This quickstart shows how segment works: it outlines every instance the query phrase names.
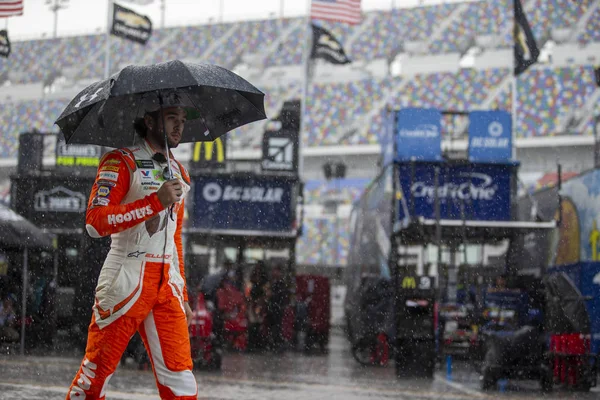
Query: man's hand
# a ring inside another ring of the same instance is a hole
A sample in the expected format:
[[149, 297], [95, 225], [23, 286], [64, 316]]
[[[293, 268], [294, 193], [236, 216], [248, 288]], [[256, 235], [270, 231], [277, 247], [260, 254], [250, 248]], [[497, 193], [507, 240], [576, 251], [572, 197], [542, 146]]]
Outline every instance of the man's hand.
[[184, 308], [187, 320], [188, 327], [192, 322], [193, 312], [188, 302], [184, 302]]
[[181, 184], [178, 179], [173, 179], [166, 182], [161, 186], [157, 192], [158, 197], [163, 207], [167, 208], [171, 205], [178, 201], [183, 193], [183, 189]]

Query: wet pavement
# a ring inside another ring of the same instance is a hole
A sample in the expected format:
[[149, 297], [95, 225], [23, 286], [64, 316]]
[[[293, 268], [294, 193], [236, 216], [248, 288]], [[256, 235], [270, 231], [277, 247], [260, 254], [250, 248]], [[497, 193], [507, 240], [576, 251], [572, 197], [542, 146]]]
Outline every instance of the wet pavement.
[[[465, 363], [455, 362], [451, 380], [447, 380], [446, 371], [439, 371], [434, 380], [408, 379], [396, 379], [393, 363], [386, 367], [362, 367], [350, 355], [347, 342], [341, 332], [333, 332], [328, 354], [307, 355], [295, 352], [274, 355], [269, 353], [253, 354], [226, 354], [221, 372], [199, 371], [195, 372], [199, 385], [199, 399], [248, 400], [260, 399], [309, 400], [328, 399], [450, 399], [461, 400], [465, 399], [522, 398], [534, 399], [543, 397], [537, 382], [507, 382], [498, 392], [480, 392], [478, 375]], [[25, 357], [0, 355], [0, 400], [43, 399], [64, 399], [67, 388], [79, 365], [80, 357], [30, 356]], [[120, 367], [110, 382], [107, 399], [159, 399], [152, 372]], [[555, 399], [600, 399], [600, 391], [595, 389], [590, 393], [555, 392], [543, 398]]]

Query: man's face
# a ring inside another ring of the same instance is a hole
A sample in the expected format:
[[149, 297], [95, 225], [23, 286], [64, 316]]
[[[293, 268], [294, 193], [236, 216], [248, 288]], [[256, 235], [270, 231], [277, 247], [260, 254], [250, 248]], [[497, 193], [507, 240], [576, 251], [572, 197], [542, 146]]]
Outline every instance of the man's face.
[[[169, 148], [176, 148], [181, 141], [186, 119], [186, 111], [177, 107], [170, 107], [162, 110], [166, 131], [168, 144]], [[151, 129], [151, 133], [157, 142], [164, 146], [164, 133], [162, 127], [163, 119], [159, 114], [155, 129]]]

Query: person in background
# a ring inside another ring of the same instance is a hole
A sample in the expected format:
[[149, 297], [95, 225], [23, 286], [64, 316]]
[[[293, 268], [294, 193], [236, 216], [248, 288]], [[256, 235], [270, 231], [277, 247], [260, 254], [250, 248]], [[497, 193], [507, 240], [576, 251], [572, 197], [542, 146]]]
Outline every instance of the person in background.
[[0, 304], [0, 342], [15, 342], [19, 340], [20, 336], [16, 328], [16, 314], [14, 310], [14, 303], [16, 302], [16, 298], [13, 294], [9, 294], [9, 295], [2, 299], [2, 301]]
[[277, 264], [271, 271], [270, 294], [267, 304], [266, 321], [268, 332], [268, 337], [270, 350], [277, 352], [281, 351], [283, 343], [282, 330], [282, 324], [284, 312], [289, 300], [289, 292], [283, 274], [282, 268]]
[[265, 264], [261, 261], [258, 261], [252, 272], [250, 279], [251, 286], [249, 295], [248, 306], [248, 318], [249, 322], [248, 339], [248, 351], [263, 350], [265, 342], [261, 332], [265, 318], [267, 294], [268, 278]]

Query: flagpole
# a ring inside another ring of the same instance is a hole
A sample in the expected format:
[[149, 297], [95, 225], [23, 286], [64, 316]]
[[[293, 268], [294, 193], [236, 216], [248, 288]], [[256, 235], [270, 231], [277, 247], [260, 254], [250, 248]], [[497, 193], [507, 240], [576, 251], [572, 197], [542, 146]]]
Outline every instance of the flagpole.
[[512, 97], [511, 104], [512, 134], [511, 132], [512, 140], [512, 158], [515, 162], [517, 158], [516, 149], [517, 125], [517, 101], [518, 97], [517, 88], [517, 78], [514, 73], [514, 67], [512, 72], [511, 91]]
[[311, 19], [311, 0], [307, 0], [307, 11], [305, 31], [305, 40], [303, 54], [303, 78], [301, 99], [300, 122], [300, 128], [298, 138], [298, 172], [299, 176], [302, 176], [304, 163], [303, 156], [303, 134], [306, 127], [305, 115], [306, 113], [306, 104], [308, 92], [309, 80], [309, 74], [310, 56], [312, 40]]
[[[516, 148], [517, 114], [517, 100], [518, 96], [517, 91], [517, 79], [516, 74], [517, 60], [513, 49], [513, 57], [512, 70], [509, 72], [512, 74], [511, 83], [511, 123], [512, 127], [511, 131], [512, 149], [511, 155], [514, 162], [517, 158], [516, 152]], [[512, 30], [513, 34], [513, 38], [512, 42], [514, 48], [516, 41], [516, 29], [517, 25], [516, 14], [516, 4], [513, 0], [513, 28]]]
[[110, 36], [112, 19], [113, 5], [113, 0], [108, 0], [107, 15], [107, 25], [105, 43], [105, 59], [104, 78], [107, 79], [110, 74], [110, 41], [111, 43]]

